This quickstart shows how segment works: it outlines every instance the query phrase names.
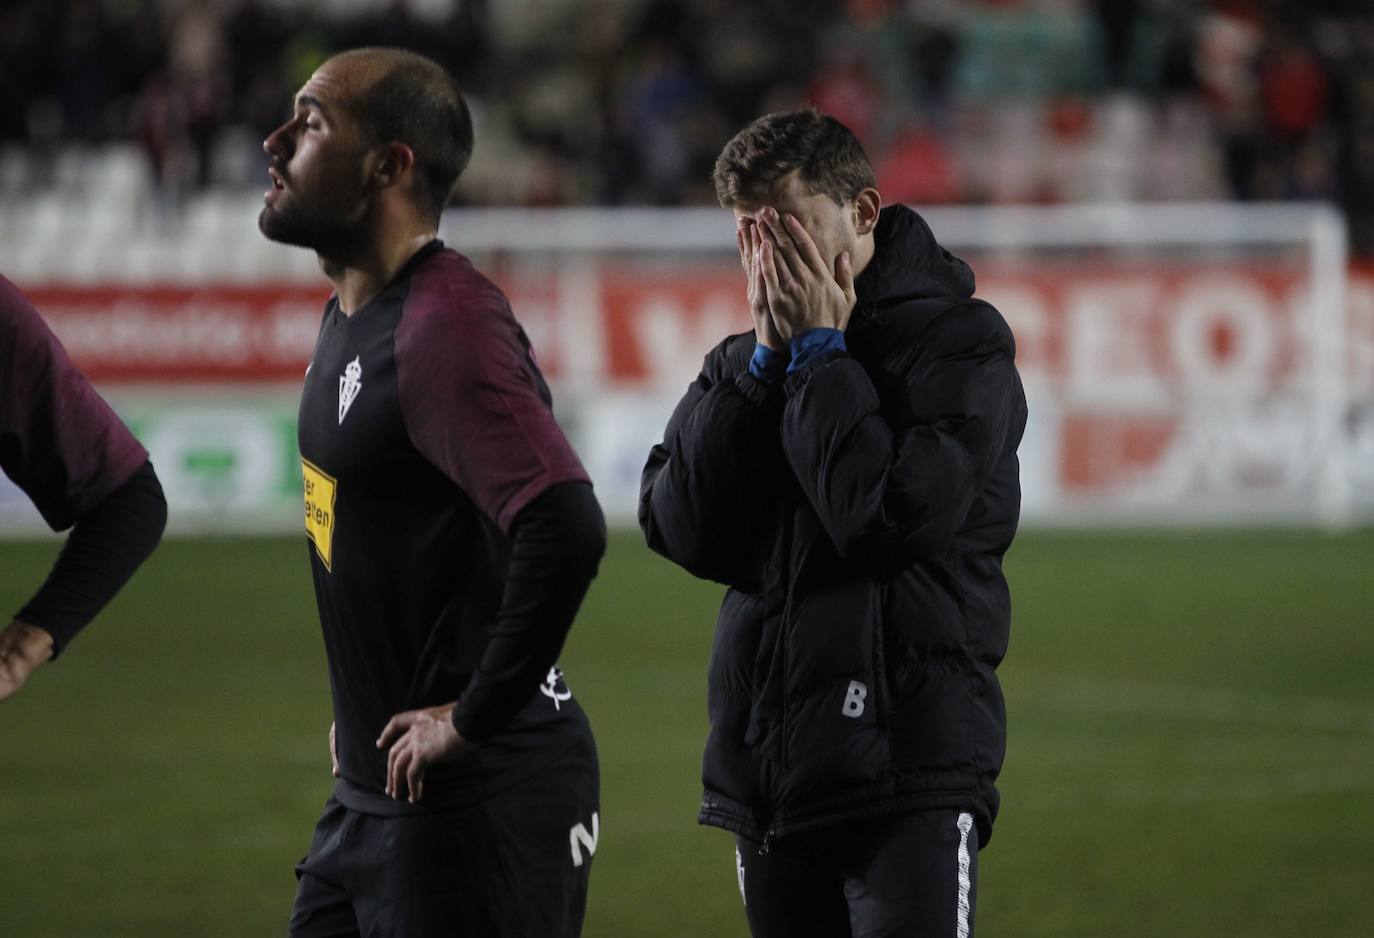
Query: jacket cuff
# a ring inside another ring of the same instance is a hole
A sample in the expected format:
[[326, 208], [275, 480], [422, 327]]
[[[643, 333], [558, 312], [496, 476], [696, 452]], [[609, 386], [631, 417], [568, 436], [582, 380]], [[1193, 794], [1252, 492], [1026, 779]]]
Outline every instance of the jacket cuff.
[[735, 387], [744, 398], [751, 404], [757, 407], [762, 407], [777, 399], [783, 382], [769, 383], [761, 380], [748, 371], [738, 375], [735, 380]]
[[749, 366], [749, 372], [756, 378], [766, 384], [775, 384], [780, 382], [785, 376], [787, 369], [789, 357], [786, 353], [758, 343], [755, 347]]
[[809, 381], [816, 372], [831, 362], [838, 360], [852, 358], [846, 349], [832, 349], [819, 355], [813, 356], [799, 369], [790, 373], [783, 384], [784, 392], [788, 398], [795, 396]]
[[789, 374], [802, 370], [811, 361], [834, 351], [843, 351], [847, 349], [844, 333], [840, 329], [817, 327], [805, 331], [793, 337], [790, 343], [791, 362], [786, 366]]

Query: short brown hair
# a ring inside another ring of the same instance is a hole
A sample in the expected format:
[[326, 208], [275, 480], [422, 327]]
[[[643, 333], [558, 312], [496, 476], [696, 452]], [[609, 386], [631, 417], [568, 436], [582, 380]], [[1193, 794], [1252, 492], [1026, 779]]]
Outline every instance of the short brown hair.
[[876, 186], [876, 178], [861, 144], [852, 132], [839, 121], [814, 109], [768, 114], [753, 121], [726, 144], [715, 164], [713, 179], [720, 204], [728, 209], [742, 201], [755, 202], [764, 200], [781, 179], [797, 169], [801, 178], [813, 192], [826, 195], [840, 205], [854, 198], [864, 189]]
[[385, 69], [382, 76], [359, 93], [349, 104], [373, 143], [401, 142], [413, 150], [421, 209], [436, 220], [450, 201], [454, 186], [470, 159], [474, 144], [473, 124], [469, 110], [452, 76], [436, 62], [413, 52], [388, 48], [362, 48], [343, 54], [374, 59]]

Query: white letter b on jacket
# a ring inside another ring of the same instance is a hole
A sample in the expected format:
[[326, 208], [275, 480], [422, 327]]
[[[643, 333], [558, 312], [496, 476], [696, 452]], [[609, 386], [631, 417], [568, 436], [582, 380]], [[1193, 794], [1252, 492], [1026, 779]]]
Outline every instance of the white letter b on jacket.
[[847, 717], [858, 718], [865, 712], [865, 702], [868, 692], [866, 685], [859, 681], [850, 681], [842, 708], [842, 714]]

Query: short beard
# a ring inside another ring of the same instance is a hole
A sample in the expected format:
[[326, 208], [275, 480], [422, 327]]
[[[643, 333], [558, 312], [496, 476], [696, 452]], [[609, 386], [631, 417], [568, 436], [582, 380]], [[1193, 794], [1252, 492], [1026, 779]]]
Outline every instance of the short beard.
[[270, 240], [280, 243], [307, 248], [322, 254], [333, 254], [353, 240], [352, 227], [340, 219], [327, 219], [320, 217], [304, 217], [299, 213], [286, 213], [275, 211], [269, 206], [264, 206], [258, 217], [258, 227], [262, 234]]

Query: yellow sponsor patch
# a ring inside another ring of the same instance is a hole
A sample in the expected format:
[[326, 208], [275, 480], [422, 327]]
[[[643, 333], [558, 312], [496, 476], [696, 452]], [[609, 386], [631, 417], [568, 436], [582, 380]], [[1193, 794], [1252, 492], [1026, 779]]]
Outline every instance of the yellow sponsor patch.
[[334, 527], [334, 510], [337, 481], [306, 459], [302, 458], [304, 485], [305, 528], [325, 568], [332, 572], [332, 539]]

